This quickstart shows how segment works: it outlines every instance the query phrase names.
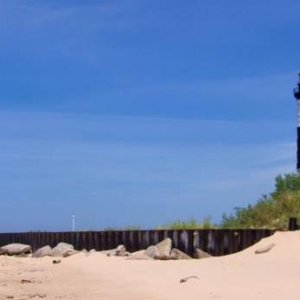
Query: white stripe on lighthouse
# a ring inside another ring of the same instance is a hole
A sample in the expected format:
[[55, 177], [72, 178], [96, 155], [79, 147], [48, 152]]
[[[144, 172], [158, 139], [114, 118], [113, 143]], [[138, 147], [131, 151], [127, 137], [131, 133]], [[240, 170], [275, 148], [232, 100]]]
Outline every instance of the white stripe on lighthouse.
[[300, 127], [300, 99], [298, 100], [297, 101], [297, 127]]

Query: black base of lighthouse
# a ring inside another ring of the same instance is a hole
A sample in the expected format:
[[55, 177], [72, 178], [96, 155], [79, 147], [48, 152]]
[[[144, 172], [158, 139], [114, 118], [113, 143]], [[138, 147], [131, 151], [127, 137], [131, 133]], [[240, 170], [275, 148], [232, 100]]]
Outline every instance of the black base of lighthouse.
[[300, 172], [300, 127], [297, 127], [297, 171]]

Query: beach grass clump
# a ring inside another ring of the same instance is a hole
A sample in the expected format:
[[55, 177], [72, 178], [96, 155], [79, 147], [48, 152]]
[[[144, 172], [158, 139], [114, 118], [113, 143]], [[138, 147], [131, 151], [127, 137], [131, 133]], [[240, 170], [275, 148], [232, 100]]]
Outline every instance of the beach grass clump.
[[179, 230], [198, 229], [211, 229], [216, 228], [216, 225], [211, 222], [210, 218], [206, 218], [202, 221], [198, 221], [194, 219], [186, 220], [188, 221], [177, 220], [168, 224], [158, 226], [156, 229], [175, 230]]

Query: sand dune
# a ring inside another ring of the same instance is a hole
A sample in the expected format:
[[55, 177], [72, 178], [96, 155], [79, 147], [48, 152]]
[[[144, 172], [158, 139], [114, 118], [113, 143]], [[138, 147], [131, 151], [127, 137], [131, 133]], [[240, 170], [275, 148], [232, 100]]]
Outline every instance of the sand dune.
[[[52, 264], [52, 258], [48, 257], [35, 259], [31, 258], [0, 257], [0, 299], [78, 299], [97, 300], [102, 299], [113, 300], [117, 299], [128, 300], [162, 300], [225, 299], [236, 300], [247, 299], [298, 300], [300, 293], [299, 279], [300, 275], [300, 232], [279, 232], [261, 241], [257, 244], [237, 254], [200, 260], [164, 261], [137, 261], [116, 257], [107, 257], [100, 253], [94, 253], [89, 256], [81, 253], [62, 260], [61, 264]], [[275, 245], [269, 252], [262, 254], [255, 254], [255, 250], [271, 244]], [[183, 283], [179, 280], [187, 276], [195, 276]]]

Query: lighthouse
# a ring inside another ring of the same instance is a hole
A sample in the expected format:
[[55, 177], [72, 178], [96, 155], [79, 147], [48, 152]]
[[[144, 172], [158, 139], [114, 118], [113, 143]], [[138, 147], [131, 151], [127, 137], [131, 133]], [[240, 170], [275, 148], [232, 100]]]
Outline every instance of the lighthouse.
[[297, 105], [297, 172], [300, 172], [300, 73], [298, 74], [299, 78], [297, 85], [297, 86], [294, 90], [294, 95], [296, 99]]

